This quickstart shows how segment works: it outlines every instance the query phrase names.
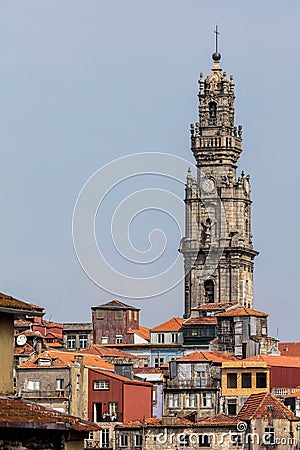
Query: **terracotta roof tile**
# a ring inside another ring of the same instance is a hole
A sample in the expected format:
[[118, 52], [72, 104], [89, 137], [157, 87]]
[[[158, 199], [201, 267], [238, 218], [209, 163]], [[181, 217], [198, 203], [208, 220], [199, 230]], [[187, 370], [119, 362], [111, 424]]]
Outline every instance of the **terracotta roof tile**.
[[267, 313], [261, 312], [248, 308], [243, 307], [239, 307], [237, 308], [231, 309], [228, 311], [216, 314], [216, 317], [242, 317], [249, 316], [262, 317], [266, 317], [270, 316]]
[[137, 374], [162, 374], [161, 370], [159, 368], [151, 367], [145, 367], [141, 368], [134, 368], [134, 373]]
[[[140, 420], [130, 421], [126, 423], [120, 424], [117, 425], [117, 428], [121, 428], [124, 427], [128, 428], [133, 427], [133, 428], [137, 427], [141, 427], [144, 425], [156, 427], [157, 426], [166, 426], [164, 422], [163, 418], [145, 418], [144, 420]], [[174, 418], [174, 424], [176, 425], [191, 426], [192, 422], [185, 418], [179, 417]]]
[[156, 331], [154, 332], [161, 331], [177, 331], [181, 330], [184, 319], [175, 317], [174, 317], [169, 320], [151, 329], [151, 331]]
[[33, 347], [30, 344], [26, 343], [22, 346], [15, 346], [14, 349], [14, 355], [24, 355], [28, 356], [32, 355], [35, 351]]
[[134, 333], [141, 337], [143, 339], [150, 341], [150, 328], [145, 327], [141, 326], [140, 325], [138, 329], [131, 329], [131, 327], [128, 331], [128, 333]]
[[144, 382], [145, 381], [134, 380], [127, 377], [122, 376], [112, 372], [100, 370], [101, 369], [90, 369], [94, 372], [98, 373], [107, 378], [112, 378], [121, 381], [126, 384], [130, 384], [142, 386], [150, 387], [152, 388], [153, 387], [152, 383]]
[[95, 354], [100, 356], [104, 358], [107, 357], [118, 358], [139, 359], [139, 357], [137, 356], [113, 347], [109, 347], [103, 346], [99, 344], [92, 344], [90, 347], [81, 351], [82, 354]]
[[237, 418], [228, 416], [224, 414], [218, 414], [213, 416], [201, 419], [197, 422], [196, 421], [196, 425], [201, 426], [236, 426], [239, 421]]
[[214, 352], [204, 351], [200, 351], [198, 352], [194, 352], [182, 357], [178, 358], [176, 358], [176, 361], [193, 361], [197, 362], [199, 361], [203, 361], [205, 362], [210, 361], [218, 363], [221, 363], [225, 361], [237, 361], [237, 358], [231, 354], [227, 352], [216, 351]]
[[44, 308], [38, 307], [36, 306], [16, 299], [11, 296], [1, 293], [0, 294], [0, 308], [6, 308], [19, 310], [23, 310], [35, 312], [39, 312]]
[[277, 355], [258, 355], [243, 360], [246, 361], [262, 361], [266, 363], [270, 366], [277, 367], [300, 367], [300, 357], [283, 356]]
[[[84, 366], [87, 367], [99, 368], [109, 370], [113, 370], [114, 366], [105, 361], [106, 360], [97, 355], [93, 355], [83, 354], [79, 352], [66, 352], [55, 350], [48, 350], [29, 360], [19, 365], [19, 369], [42, 369], [61, 368], [76, 367], [79, 363], [75, 363], [75, 356], [82, 356], [82, 361]], [[38, 358], [46, 359], [50, 358], [52, 362], [51, 366], [38, 366]]]
[[250, 420], [254, 418], [259, 419], [266, 418], [295, 420], [299, 420], [290, 409], [287, 408], [280, 400], [269, 393], [262, 393], [260, 394], [252, 394], [248, 399], [237, 416], [238, 420]]
[[217, 319], [214, 317], [208, 317], [196, 318], [190, 317], [190, 318], [184, 321], [183, 326], [198, 325], [217, 325]]
[[298, 397], [296, 398], [300, 399], [300, 389], [298, 390], [297, 390], [293, 392], [288, 395], [284, 396], [284, 398], [289, 398]]
[[28, 402], [18, 398], [10, 397], [0, 397], [0, 428], [2, 427], [19, 428], [21, 423], [30, 424], [34, 423], [38, 429], [38, 425], [44, 428], [46, 423], [62, 423], [70, 424], [72, 429], [79, 431], [95, 431], [101, 429], [98, 425], [81, 419], [77, 417], [72, 416], [50, 409], [44, 407], [35, 403]]

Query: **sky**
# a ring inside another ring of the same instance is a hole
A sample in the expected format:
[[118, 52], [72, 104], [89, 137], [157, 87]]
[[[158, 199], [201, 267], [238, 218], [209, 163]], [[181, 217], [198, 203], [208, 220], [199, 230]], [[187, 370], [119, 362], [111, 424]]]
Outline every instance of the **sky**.
[[[236, 124], [243, 124], [243, 153], [239, 162], [239, 169], [251, 174], [252, 196], [252, 226], [255, 247], [260, 253], [255, 262], [255, 308], [270, 313], [270, 334], [283, 340], [299, 340], [298, 319], [300, 313], [299, 290], [299, 167], [300, 159], [298, 139], [299, 119], [299, 70], [298, 45], [299, 1], [264, 1], [240, 2], [231, 0], [210, 2], [191, 0], [187, 2], [161, 1], [46, 0], [0, 1], [0, 140], [1, 158], [0, 198], [2, 214], [0, 223], [1, 255], [1, 291], [23, 300], [46, 307], [46, 318], [63, 322], [90, 321], [90, 308], [117, 297], [98, 286], [85, 272], [78, 261], [72, 240], [72, 217], [78, 195], [89, 178], [104, 166], [130, 154], [147, 152], [166, 153], [194, 163], [190, 148], [189, 124], [197, 120], [197, 81], [201, 70], [207, 76], [212, 66], [211, 54], [214, 49], [214, 26], [218, 21], [222, 69], [236, 78]], [[179, 198], [184, 198], [184, 184], [159, 176], [147, 174], [131, 178], [111, 190], [96, 213], [97, 242], [110, 264], [131, 277], [147, 276], [147, 265], [136, 263], [132, 266], [112, 249], [110, 230], [113, 214], [128, 196], [139, 209], [143, 203], [132, 196], [136, 190], [152, 188], [170, 190]], [[177, 258], [181, 230], [167, 212], [151, 208], [133, 218], [130, 238], [139, 255], [152, 249], [149, 242], [155, 235], [159, 244], [166, 245], [166, 252], [148, 272], [155, 275]], [[114, 283], [119, 299], [141, 308], [141, 324], [151, 327], [183, 312], [183, 289], [182, 283], [160, 295], [145, 300], [126, 296], [126, 286]], [[130, 173], [131, 164], [127, 159], [123, 169], [113, 163], [110, 167], [112, 176]], [[115, 225], [117, 234], [125, 229], [122, 222], [127, 207]], [[150, 231], [164, 229], [165, 235], [158, 233]], [[102, 276], [104, 286], [109, 281]], [[86, 216], [91, 212], [87, 205]], [[158, 172], [161, 168], [158, 156]]]

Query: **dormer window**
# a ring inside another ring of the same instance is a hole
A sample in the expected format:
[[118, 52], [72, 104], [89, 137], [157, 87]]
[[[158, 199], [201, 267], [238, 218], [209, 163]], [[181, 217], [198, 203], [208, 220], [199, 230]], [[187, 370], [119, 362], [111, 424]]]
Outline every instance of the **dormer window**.
[[210, 102], [209, 105], [209, 112], [210, 118], [216, 118], [217, 106], [216, 102]]
[[52, 364], [52, 363], [51, 359], [45, 358], [38, 358], [37, 362], [38, 366], [51, 366]]

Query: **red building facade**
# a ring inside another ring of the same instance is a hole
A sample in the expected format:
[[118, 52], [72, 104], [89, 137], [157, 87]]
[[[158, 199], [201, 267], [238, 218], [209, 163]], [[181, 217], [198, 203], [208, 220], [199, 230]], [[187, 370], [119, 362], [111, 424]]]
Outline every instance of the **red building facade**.
[[152, 384], [134, 380], [106, 371], [90, 369], [88, 380], [88, 418], [93, 421], [100, 422], [126, 422], [141, 419], [145, 417], [152, 417]]
[[100, 305], [96, 307], [92, 307], [92, 314], [93, 334], [94, 344], [130, 344], [134, 343], [134, 334], [127, 332], [131, 329], [139, 329], [139, 309], [125, 304], [117, 300], [113, 300], [105, 304]]

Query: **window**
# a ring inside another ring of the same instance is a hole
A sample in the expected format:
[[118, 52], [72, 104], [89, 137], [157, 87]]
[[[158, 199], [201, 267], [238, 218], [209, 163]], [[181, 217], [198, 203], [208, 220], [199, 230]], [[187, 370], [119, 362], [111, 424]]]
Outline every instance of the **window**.
[[153, 360], [153, 366], [156, 368], [158, 368], [165, 363], [165, 357], [154, 357]]
[[206, 302], [211, 303], [215, 302], [214, 301], [214, 284], [212, 280], [206, 280], [204, 283], [205, 294], [206, 298]]
[[122, 320], [123, 318], [123, 311], [121, 310], [116, 310], [115, 313], [115, 320]]
[[94, 436], [94, 435], [93, 431], [90, 431], [89, 433], [88, 440], [93, 440]]
[[57, 391], [61, 391], [64, 390], [64, 379], [56, 379], [56, 389]]
[[83, 334], [85, 335], [79, 335], [79, 347], [82, 349], [87, 348], [87, 335]]
[[273, 427], [267, 427], [266, 426], [265, 431], [263, 438], [263, 444], [266, 445], [275, 445], [275, 440], [276, 442], [275, 436], [275, 432]]
[[27, 389], [30, 390], [35, 391], [39, 391], [40, 389], [40, 380], [38, 379], [29, 379], [27, 382]]
[[38, 362], [37, 360], [38, 366], [51, 366], [52, 364], [52, 360], [48, 358], [38, 358]]
[[227, 388], [237, 388], [237, 373], [228, 373], [227, 376]]
[[241, 434], [231, 434], [231, 442], [233, 446], [242, 446], [243, 442], [243, 439]]
[[209, 105], [209, 112], [210, 118], [216, 118], [216, 114], [217, 106], [216, 102], [210, 102]]
[[138, 434], [134, 436], [134, 446], [137, 447], [142, 447], [143, 439], [143, 438], [142, 434]]
[[71, 349], [75, 349], [76, 347], [76, 335], [68, 335], [67, 338], [67, 348]]
[[134, 311], [134, 320], [138, 320], [138, 311]]
[[116, 344], [121, 344], [123, 341], [123, 336], [121, 335], [116, 335]]
[[158, 343], [164, 343], [165, 341], [165, 335], [163, 333], [159, 333], [157, 336], [157, 339]]
[[256, 372], [256, 388], [266, 388], [267, 386], [267, 374], [262, 372], [258, 372], [257, 374]]
[[128, 318], [130, 322], [132, 319], [132, 310], [129, 310], [128, 313]]
[[250, 373], [242, 373], [242, 388], [251, 388], [252, 386], [252, 374]]
[[170, 393], [169, 396], [169, 403], [168, 401], [169, 408], [178, 408], [179, 406], [179, 394], [177, 393]]
[[109, 446], [109, 429], [107, 428], [103, 428], [101, 431], [101, 447], [104, 448], [108, 448]]
[[235, 399], [228, 399], [227, 407], [228, 411], [228, 415], [231, 416], [236, 416], [237, 410], [237, 400]]
[[205, 433], [199, 435], [199, 447], [210, 447], [210, 435]]
[[178, 343], [178, 334], [176, 333], [172, 333], [172, 340], [171, 338], [172, 342], [173, 343]]
[[212, 408], [212, 394], [210, 393], [203, 393], [202, 396], [202, 407], [207, 408]]
[[108, 344], [108, 337], [102, 337], [101, 339], [101, 343], [104, 344]]
[[119, 446], [122, 447], [128, 447], [128, 435], [124, 434], [120, 434], [119, 439]]
[[109, 381], [107, 380], [95, 380], [94, 383], [94, 390], [109, 390]]
[[76, 390], [79, 391], [80, 389], [80, 374], [77, 374], [76, 383]]
[[192, 408], [196, 407], [196, 394], [194, 393], [186, 393], [185, 398], [185, 407], [188, 408]]
[[104, 319], [104, 310], [98, 309], [96, 311], [96, 318], [99, 320]]
[[109, 412], [110, 416], [117, 415], [118, 413], [118, 406], [117, 402], [110, 402], [109, 405]]
[[152, 398], [153, 405], [154, 404], [158, 403], [157, 402], [157, 386], [153, 385]]

